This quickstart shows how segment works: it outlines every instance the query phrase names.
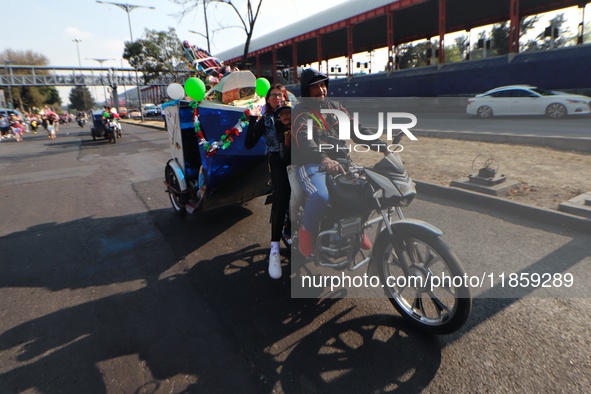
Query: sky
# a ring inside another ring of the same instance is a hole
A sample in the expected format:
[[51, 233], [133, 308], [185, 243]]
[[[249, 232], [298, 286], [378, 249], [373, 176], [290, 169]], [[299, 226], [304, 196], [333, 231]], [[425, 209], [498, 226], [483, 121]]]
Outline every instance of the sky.
[[[29, 50], [45, 55], [49, 59], [50, 65], [61, 66], [78, 66], [77, 48], [74, 39], [82, 40], [79, 44], [80, 58], [82, 66], [98, 65], [98, 63], [87, 58], [113, 58], [118, 60], [103, 63], [107, 66], [120, 66], [125, 41], [130, 41], [129, 25], [126, 12], [117, 6], [97, 3], [93, 0], [18, 0], [10, 3], [10, 17], [3, 12], [2, 25], [3, 37], [0, 41], [0, 52], [6, 49]], [[202, 6], [198, 7], [199, 15], [194, 12], [185, 16], [181, 21], [176, 15], [183, 9], [169, 0], [132, 0], [111, 2], [155, 7], [155, 9], [137, 8], [130, 12], [131, 27], [134, 39], [140, 38], [146, 28], [163, 32], [170, 27], [176, 28], [179, 39], [186, 40], [201, 47], [207, 47], [205, 39], [189, 30], [205, 33], [204, 22], [201, 14]], [[276, 0], [264, 0], [255, 28], [255, 36], [260, 36], [284, 26], [287, 15], [292, 22], [308, 17], [311, 9], [322, 10], [346, 1], [344, 0], [284, 0], [280, 2]], [[244, 30], [237, 28], [231, 28], [213, 33], [212, 54], [243, 44], [245, 37]], [[237, 25], [239, 21], [230, 7], [222, 3], [208, 8], [208, 19], [210, 30], [217, 29], [221, 26]], [[234, 0], [237, 5], [244, 4], [246, 0]]]
[[[112, 59], [103, 63], [104, 67], [130, 67], [122, 57], [125, 42], [131, 40], [127, 13], [117, 6], [97, 3], [93, 0], [16, 0], [8, 6], [11, 17], [3, 12], [2, 25], [3, 36], [0, 40], [0, 52], [9, 49], [24, 51], [29, 50], [47, 57], [51, 66], [79, 66], [78, 51], [81, 66], [99, 66], [99, 63], [91, 58]], [[112, 0], [113, 3], [124, 3], [156, 8], [137, 8], [129, 13], [134, 40], [140, 38], [146, 29], [164, 31], [174, 27], [180, 40], [187, 40], [192, 44], [207, 48], [205, 38], [188, 31], [192, 30], [205, 34], [205, 25], [202, 13], [192, 12], [180, 20], [177, 15], [183, 8], [169, 0]], [[264, 0], [255, 27], [254, 36], [258, 37], [284, 26], [287, 15], [292, 22], [306, 18], [311, 9], [318, 11], [332, 7], [347, 0], [282, 0]], [[211, 53], [215, 54], [245, 43], [245, 32], [238, 28], [228, 28], [214, 32], [211, 38]], [[230, 7], [222, 3], [208, 8], [208, 20], [210, 32], [224, 26], [238, 25], [239, 21]], [[58, 88], [63, 102], [68, 103], [69, 88]], [[104, 95], [99, 88], [97, 94], [101, 102]], [[246, 4], [246, 0], [235, 0], [236, 5]], [[77, 45], [75, 39], [82, 40]]]
[[[16, 0], [8, 6], [10, 13], [3, 13], [2, 24], [3, 37], [0, 41], [0, 52], [9, 49], [24, 51], [29, 50], [46, 56], [52, 66], [77, 66], [79, 62], [83, 66], [99, 66], [98, 62], [91, 58], [115, 59], [103, 62], [104, 67], [130, 67], [122, 58], [124, 42], [131, 40], [127, 13], [119, 7], [109, 4], [100, 4], [93, 0]], [[206, 41], [202, 36], [189, 32], [191, 30], [205, 34], [202, 7], [180, 19], [178, 15], [183, 8], [170, 0], [129, 0], [129, 4], [155, 8], [137, 8], [129, 13], [134, 40], [140, 38], [146, 29], [161, 31], [174, 27], [180, 40], [187, 40], [192, 44], [207, 48]], [[341, 4], [347, 0], [264, 0], [254, 31], [254, 39], [286, 25], [308, 17], [312, 9], [316, 12]], [[230, 6], [219, 4], [208, 8], [209, 31], [216, 30], [210, 38], [212, 55], [245, 43], [245, 32], [239, 28], [218, 29], [224, 26], [238, 25], [239, 21]], [[574, 7], [568, 14], [574, 25], [575, 32], [578, 15]], [[69, 89], [59, 88], [63, 102], [67, 103]], [[585, 18], [588, 22], [591, 12], [591, 5], [587, 5]], [[243, 5], [247, 0], [234, 0], [237, 6]], [[379, 63], [373, 70], [384, 69]], [[128, 2], [114, 0], [111, 2]], [[77, 45], [75, 39], [81, 40]]]

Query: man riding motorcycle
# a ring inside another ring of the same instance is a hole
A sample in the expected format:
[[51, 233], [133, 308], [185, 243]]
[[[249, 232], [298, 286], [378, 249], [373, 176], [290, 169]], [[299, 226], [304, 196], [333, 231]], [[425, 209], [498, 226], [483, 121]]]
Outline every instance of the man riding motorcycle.
[[[349, 114], [340, 103], [328, 99], [328, 77], [312, 69], [307, 69], [302, 72], [301, 79], [301, 96], [315, 99], [306, 101], [295, 107], [293, 122], [292, 164], [300, 166], [297, 174], [298, 180], [308, 196], [308, 200], [305, 206], [303, 224], [299, 230], [300, 239], [299, 249], [302, 254], [307, 257], [312, 255], [319, 224], [329, 200], [328, 190], [326, 186], [326, 175], [344, 174], [345, 170], [342, 163], [336, 160], [341, 159], [345, 162], [350, 162], [349, 156], [346, 152], [344, 141], [338, 139], [339, 121], [338, 117], [333, 114], [320, 112], [324, 109], [338, 110], [344, 113]], [[370, 148], [388, 154], [386, 143], [379, 140], [371, 141]], [[371, 249], [371, 243], [367, 237], [363, 235], [361, 247], [365, 249]], [[359, 125], [360, 134], [373, 135], [374, 133]], [[352, 139], [357, 143], [369, 143], [361, 139], [351, 132]], [[312, 118], [312, 138], [308, 139], [308, 123]], [[330, 149], [323, 148], [330, 145], [334, 147]]]
[[108, 125], [107, 126], [108, 121], [113, 121], [116, 126], [117, 130], [117, 133], [120, 138], [122, 130], [120, 123], [119, 124], [120, 117], [115, 108], [104, 107], [105, 110], [102, 115], [104, 124], [105, 124], [105, 129]]

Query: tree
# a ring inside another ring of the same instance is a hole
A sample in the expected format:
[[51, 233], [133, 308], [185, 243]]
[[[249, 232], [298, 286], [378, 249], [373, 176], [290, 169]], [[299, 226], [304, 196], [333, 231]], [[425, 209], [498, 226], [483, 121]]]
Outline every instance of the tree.
[[175, 81], [178, 81], [179, 73], [179, 65], [185, 64], [184, 58], [182, 52], [182, 44], [178, 37], [174, 28], [169, 27], [169, 31], [159, 31], [146, 29], [142, 38], [133, 42], [126, 41], [123, 56], [124, 59], [128, 60], [131, 66], [141, 71], [144, 75], [144, 82], [147, 84], [152, 80], [162, 75], [172, 76]]
[[[483, 49], [478, 47], [478, 39], [486, 40], [490, 40], [490, 47], [488, 50], [488, 56], [496, 56], [505, 55], [509, 52], [510, 30], [510, 23], [506, 21], [499, 24], [494, 24], [490, 32], [491, 33], [483, 32], [480, 33], [476, 42], [472, 45], [471, 58], [474, 59], [481, 59], [483, 56]], [[526, 35], [534, 26], [538, 22], [539, 18], [538, 16], [534, 16], [522, 19], [520, 22], [519, 33], [520, 38]]]
[[69, 97], [70, 103], [69, 108], [74, 110], [83, 111], [88, 111], [94, 107], [95, 103], [90, 91], [87, 86], [75, 86], [70, 92]]
[[560, 13], [550, 20], [549, 27], [554, 27], [558, 33], [558, 37], [552, 39], [552, 37], [546, 35], [546, 28], [534, 39], [526, 43], [524, 47], [525, 51], [545, 50], [555, 48], [563, 47], [576, 42], [576, 37], [572, 35], [569, 28], [563, 28], [563, 25], [566, 21], [563, 13]]
[[510, 39], [509, 35], [510, 25], [507, 21], [497, 24], [493, 25], [491, 32], [491, 48], [495, 55], [506, 55], [509, 51], [509, 45]]
[[60, 96], [59, 93], [55, 87], [51, 87], [53, 88], [48, 89], [45, 95], [45, 104], [46, 104], [55, 109], [61, 107], [62, 101]]
[[425, 66], [427, 65], [427, 43], [425, 42], [414, 45], [412, 43], [400, 46], [400, 68], [402, 69], [418, 67]]
[[[211, 47], [210, 32], [208, 22], [207, 9], [207, 5], [208, 1], [201, 1], [203, 8], [203, 14], [205, 26], [204, 25], [205, 34], [197, 31], [189, 30], [191, 32], [200, 35], [206, 39], [207, 46], [207, 50], [211, 55]], [[194, 10], [198, 13], [197, 6], [193, 0], [171, 0], [176, 4], [183, 5], [183, 10], [176, 14], [179, 18], [179, 22], [190, 12]]]
[[445, 63], [449, 63], [458, 62], [464, 60], [464, 54], [467, 48], [466, 47], [468, 43], [468, 36], [463, 34], [454, 39], [454, 44], [450, 46], [446, 46], [444, 54], [445, 58]]
[[[12, 107], [18, 107], [21, 111], [30, 110], [33, 108], [40, 108], [46, 104], [60, 104], [61, 100], [55, 87], [45, 87], [23, 86], [21, 87], [11, 87], [11, 91], [13, 100]], [[18, 65], [27, 65], [44, 66], [49, 64], [48, 59], [43, 55], [29, 50], [21, 51], [8, 49], [0, 53], [0, 59], [5, 59], [8, 63]], [[28, 70], [13, 70], [13, 74], [23, 74], [28, 73]], [[45, 75], [49, 72], [45, 70], [36, 70], [36, 75]], [[6, 93], [7, 99], [10, 95]]]
[[[172, 0], [174, 3], [183, 5], [185, 8], [181, 14], [185, 14], [191, 10], [196, 10], [201, 5], [212, 3], [222, 3], [231, 7], [236, 15], [239, 19], [241, 26], [226, 26], [221, 28], [239, 27], [245, 32], [246, 36], [243, 53], [242, 63], [242, 67], [246, 67], [250, 44], [256, 23], [263, 0], [246, 0], [246, 10], [241, 11], [239, 6], [235, 5], [236, 1], [230, 0]], [[205, 33], [209, 36], [208, 32]]]

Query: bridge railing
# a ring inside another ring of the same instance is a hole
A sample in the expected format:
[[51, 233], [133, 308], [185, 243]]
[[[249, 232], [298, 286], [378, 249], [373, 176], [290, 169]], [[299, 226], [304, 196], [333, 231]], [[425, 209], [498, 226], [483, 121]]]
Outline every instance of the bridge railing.
[[[21, 66], [12, 65], [5, 67], [0, 67], [0, 86], [9, 86], [13, 87], [28, 86], [101, 86], [126, 85], [132, 86], [137, 85], [144, 86], [144, 81], [141, 72], [136, 74], [134, 69], [128, 68], [81, 68], [61, 67], [39, 66]], [[183, 83], [190, 75], [182, 75], [176, 80], [171, 76], [162, 76], [156, 79], [151, 80], [148, 85], [166, 86], [173, 82]], [[71, 71], [71, 74], [61, 74], [60, 71]], [[41, 70], [48, 74], [42, 75], [38, 75]]]

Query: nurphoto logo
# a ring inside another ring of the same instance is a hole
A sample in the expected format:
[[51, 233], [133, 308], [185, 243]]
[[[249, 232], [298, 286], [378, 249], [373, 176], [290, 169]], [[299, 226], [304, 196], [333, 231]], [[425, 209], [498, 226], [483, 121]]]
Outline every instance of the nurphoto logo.
[[[401, 131], [411, 140], [416, 141], [416, 136], [409, 130], [417, 124], [417, 119], [415, 115], [405, 112], [377, 112], [378, 124], [377, 131], [373, 134], [362, 134], [359, 129], [359, 112], [353, 112], [353, 127], [351, 127], [351, 120], [348, 114], [342, 110], [334, 109], [321, 109], [320, 114], [331, 114], [337, 117], [338, 121], [338, 139], [344, 141], [351, 140], [351, 129], [358, 139], [364, 141], [377, 141], [384, 133], [384, 127], [386, 132], [386, 137], [388, 141], [393, 141], [394, 137]], [[336, 147], [332, 144], [319, 144], [320, 151], [334, 149], [361, 152], [368, 152], [374, 144], [351, 144], [347, 147]], [[307, 139], [313, 140], [313, 119], [307, 119]], [[389, 152], [400, 152], [404, 148], [399, 144], [390, 144], [385, 147]], [[384, 145], [376, 145], [380, 151]], [[400, 120], [409, 120], [409, 122], [400, 123]]]

